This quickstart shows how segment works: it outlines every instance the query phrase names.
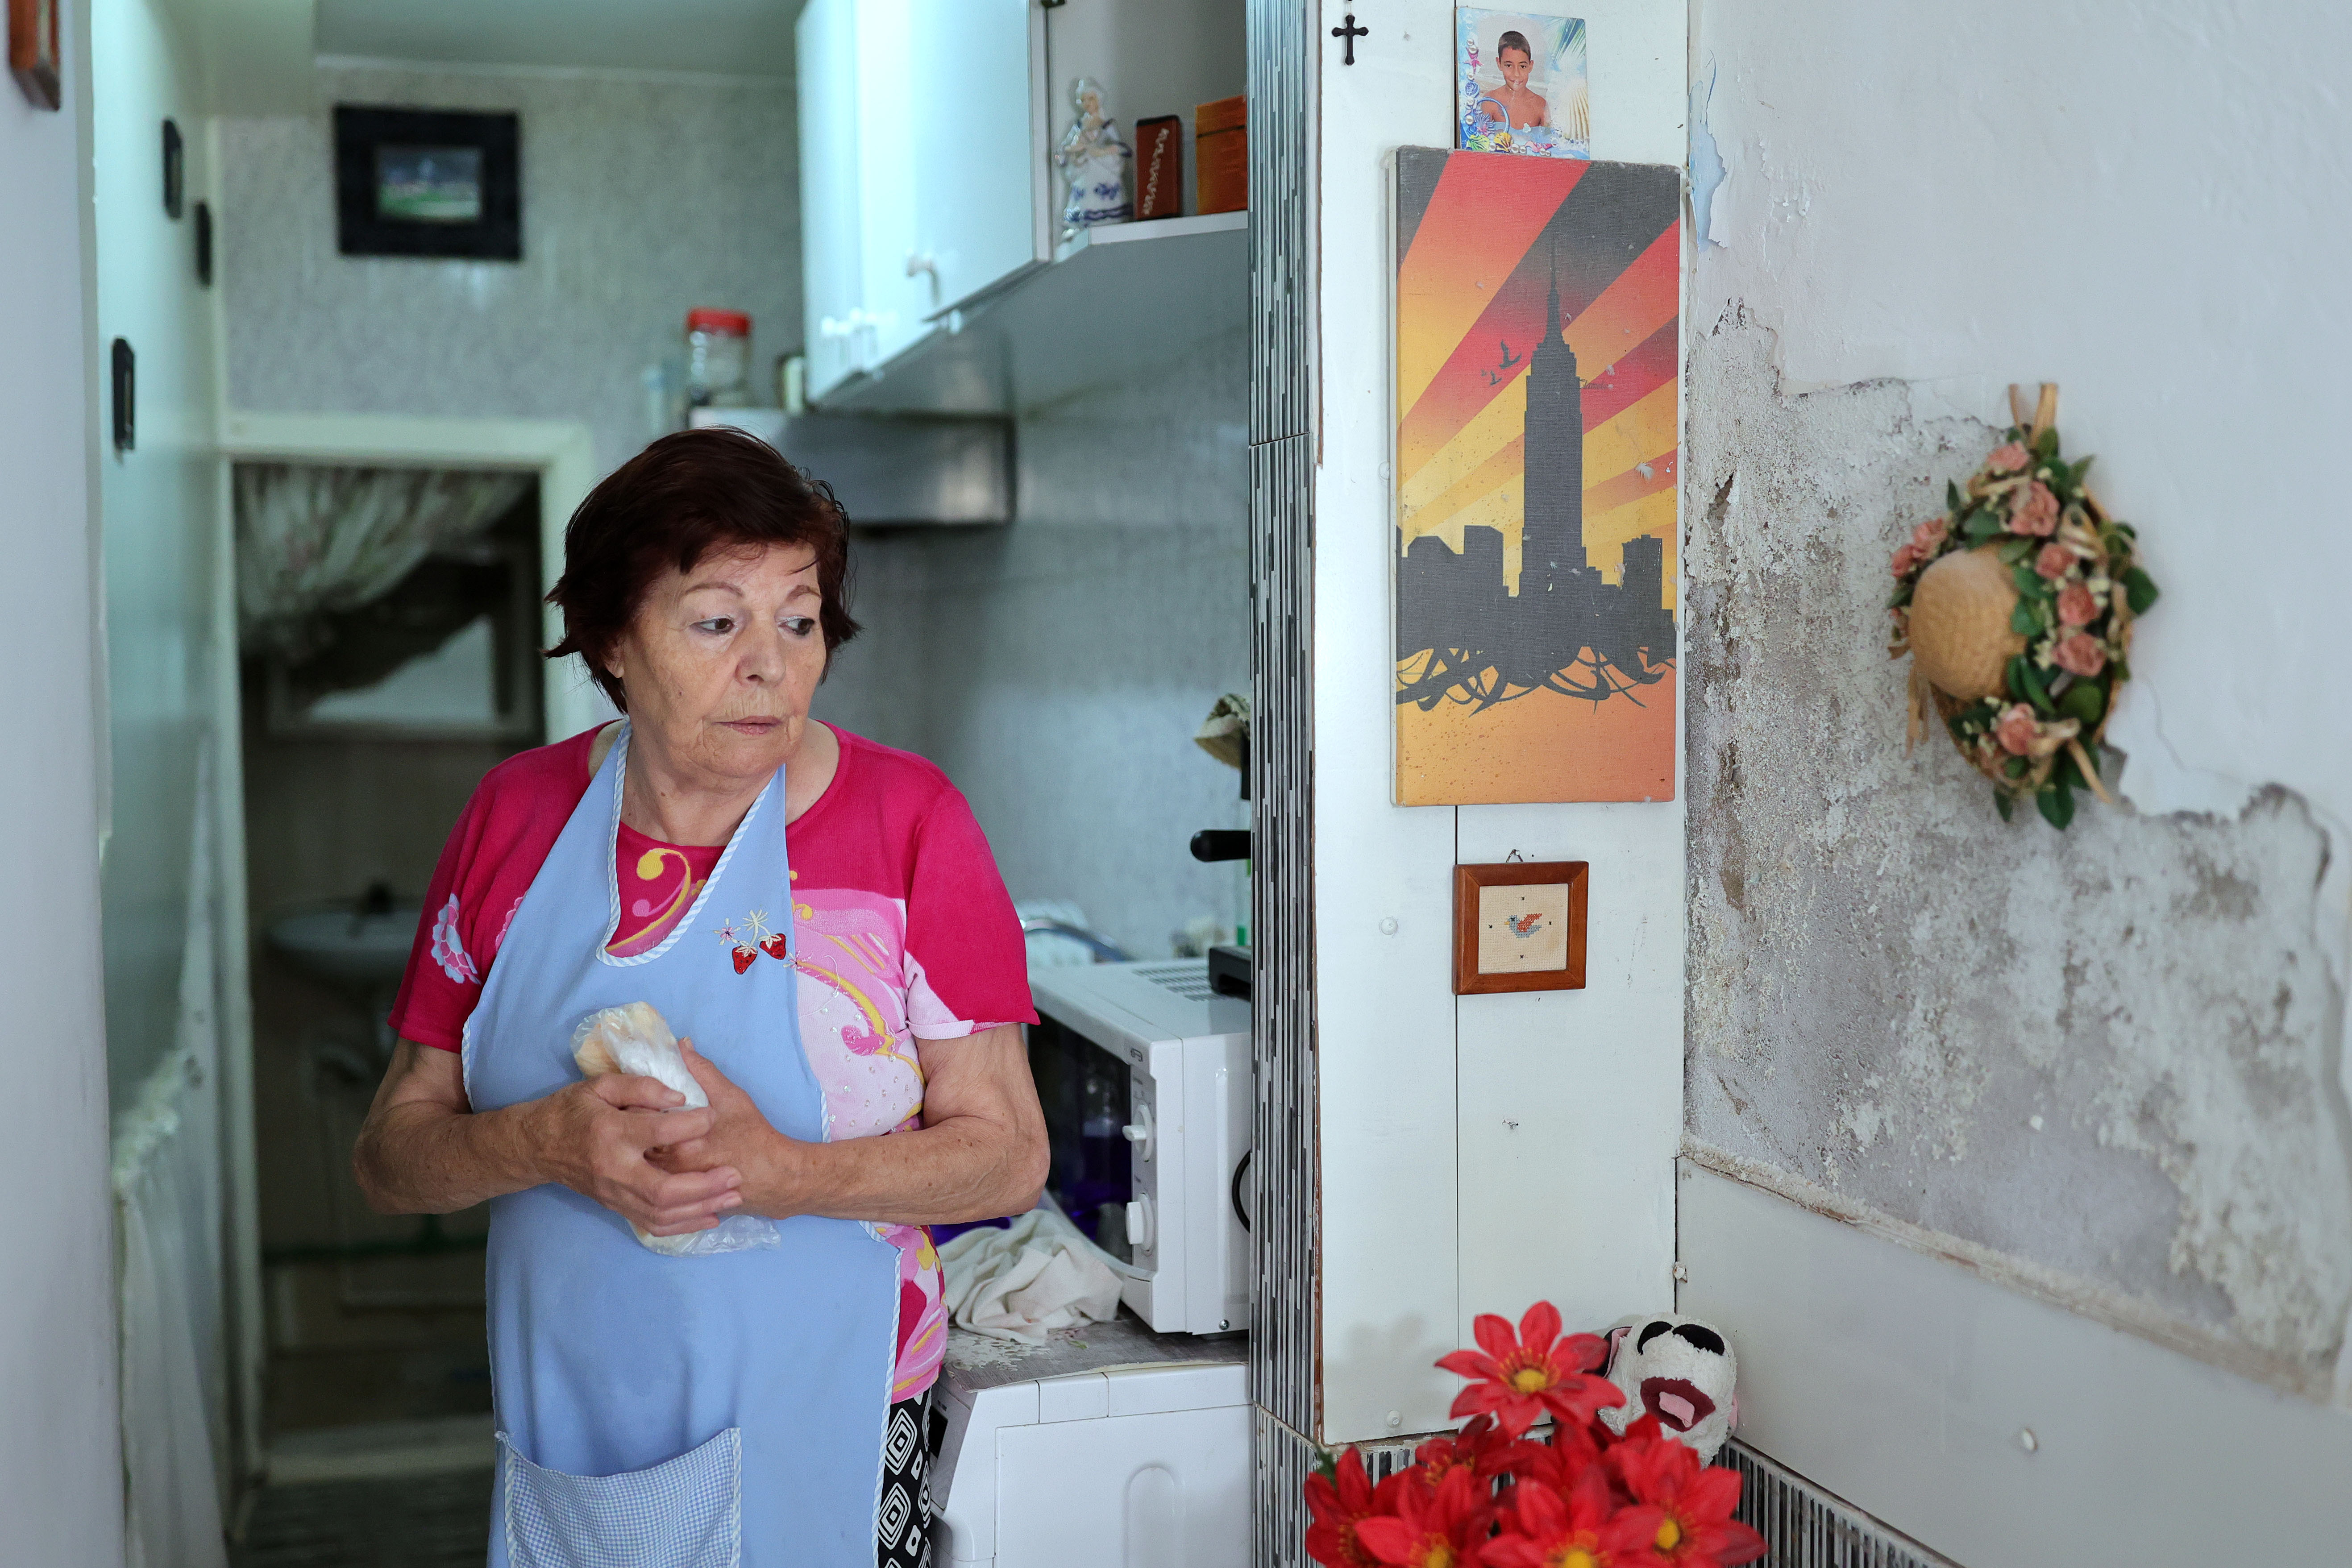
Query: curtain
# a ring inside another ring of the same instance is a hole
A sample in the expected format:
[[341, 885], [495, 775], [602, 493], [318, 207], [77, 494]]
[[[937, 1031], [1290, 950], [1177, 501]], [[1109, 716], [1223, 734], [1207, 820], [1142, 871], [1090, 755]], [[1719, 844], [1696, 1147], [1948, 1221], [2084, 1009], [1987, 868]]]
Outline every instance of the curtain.
[[215, 800], [209, 742], [199, 755], [175, 1041], [116, 1120], [111, 1174], [116, 1209], [120, 1388], [127, 1568], [227, 1568], [222, 1529], [229, 1451], [219, 1037], [211, 819]]
[[369, 604], [387, 593], [432, 551], [474, 536], [498, 518], [530, 488], [531, 476], [511, 472], [316, 466], [282, 464], [239, 464], [234, 471], [241, 641], [247, 652], [270, 651], [299, 659], [319, 645], [324, 616]]

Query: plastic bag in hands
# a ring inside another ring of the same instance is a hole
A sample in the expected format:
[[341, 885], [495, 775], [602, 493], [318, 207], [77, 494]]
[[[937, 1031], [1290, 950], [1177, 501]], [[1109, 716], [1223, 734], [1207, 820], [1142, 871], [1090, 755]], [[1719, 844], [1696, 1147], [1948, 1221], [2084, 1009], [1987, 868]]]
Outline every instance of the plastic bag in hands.
[[[577, 1027], [572, 1040], [574, 1061], [587, 1077], [615, 1073], [651, 1077], [685, 1096], [684, 1110], [707, 1107], [709, 1098], [687, 1067], [674, 1034], [656, 1009], [642, 1001], [591, 1012]], [[781, 1240], [772, 1219], [735, 1213], [721, 1219], [717, 1228], [677, 1236], [655, 1236], [631, 1226], [639, 1242], [648, 1249], [668, 1256], [691, 1257], [778, 1247]]]

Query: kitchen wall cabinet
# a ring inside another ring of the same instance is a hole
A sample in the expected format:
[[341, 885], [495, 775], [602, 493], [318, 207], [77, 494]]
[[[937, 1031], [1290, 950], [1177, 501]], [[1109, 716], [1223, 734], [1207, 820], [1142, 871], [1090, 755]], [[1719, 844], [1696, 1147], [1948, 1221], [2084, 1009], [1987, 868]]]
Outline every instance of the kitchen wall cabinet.
[[1052, 15], [1029, 0], [913, 0], [919, 22], [905, 58], [929, 131], [915, 164], [914, 243], [904, 269], [929, 286], [923, 300], [928, 319], [964, 305], [1052, 257], [1058, 195], [1038, 151], [1045, 130], [1046, 20]]
[[1038, 149], [1045, 121], [1045, 15], [1028, 0], [810, 0], [797, 25], [806, 328], [810, 395], [820, 399], [845, 381], [884, 365], [929, 331], [936, 318], [1051, 257], [1049, 193]]
[[[1196, 104], [1244, 91], [1245, 78], [1242, 0], [1071, 0], [1048, 10], [1033, 0], [808, 0], [797, 25], [804, 305], [809, 395], [819, 402], [857, 386], [927, 341], [961, 328], [961, 312], [996, 297], [1069, 248], [1060, 233], [1061, 184], [1051, 160], [1053, 142], [1071, 121], [1071, 83], [1083, 75], [1102, 83], [1112, 113], [1129, 140], [1138, 115], [1177, 114], [1186, 126], [1186, 211], [1192, 209], [1190, 125]], [[1116, 319], [1093, 324], [1108, 353], [1119, 325]]]
[[801, 166], [800, 194], [805, 350], [810, 393], [819, 395], [858, 370], [864, 317], [859, 202], [861, 174], [856, 122], [856, 0], [810, 0], [796, 23], [796, 48]]

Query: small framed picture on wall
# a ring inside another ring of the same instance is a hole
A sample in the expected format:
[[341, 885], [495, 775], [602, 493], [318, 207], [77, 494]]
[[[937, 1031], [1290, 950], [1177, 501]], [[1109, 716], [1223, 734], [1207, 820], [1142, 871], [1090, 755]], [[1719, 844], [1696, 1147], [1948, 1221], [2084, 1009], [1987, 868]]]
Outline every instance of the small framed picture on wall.
[[1590, 119], [1586, 56], [1586, 23], [1580, 19], [1467, 6], [1456, 7], [1456, 147], [1462, 150], [1558, 158], [1589, 158]]
[[345, 256], [430, 257], [517, 261], [521, 258], [519, 117], [515, 114], [429, 110], [340, 104], [334, 110], [339, 251]]
[[1512, 862], [1456, 866], [1453, 988], [1457, 995], [1585, 988], [1588, 862]]
[[59, 0], [7, 0], [9, 63], [11, 71], [26, 97], [38, 109], [58, 110], [61, 101]]

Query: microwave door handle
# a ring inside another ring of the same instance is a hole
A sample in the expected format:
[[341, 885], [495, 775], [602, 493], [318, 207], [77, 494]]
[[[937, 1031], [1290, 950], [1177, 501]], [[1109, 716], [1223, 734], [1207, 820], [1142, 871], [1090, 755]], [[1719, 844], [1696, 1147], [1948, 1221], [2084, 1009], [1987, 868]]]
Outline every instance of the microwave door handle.
[[1245, 1151], [1234, 1168], [1232, 1179], [1230, 1195], [1232, 1207], [1237, 1219], [1246, 1233], [1252, 1228], [1251, 1218], [1243, 1203], [1243, 1185], [1254, 1155], [1254, 1150]]

